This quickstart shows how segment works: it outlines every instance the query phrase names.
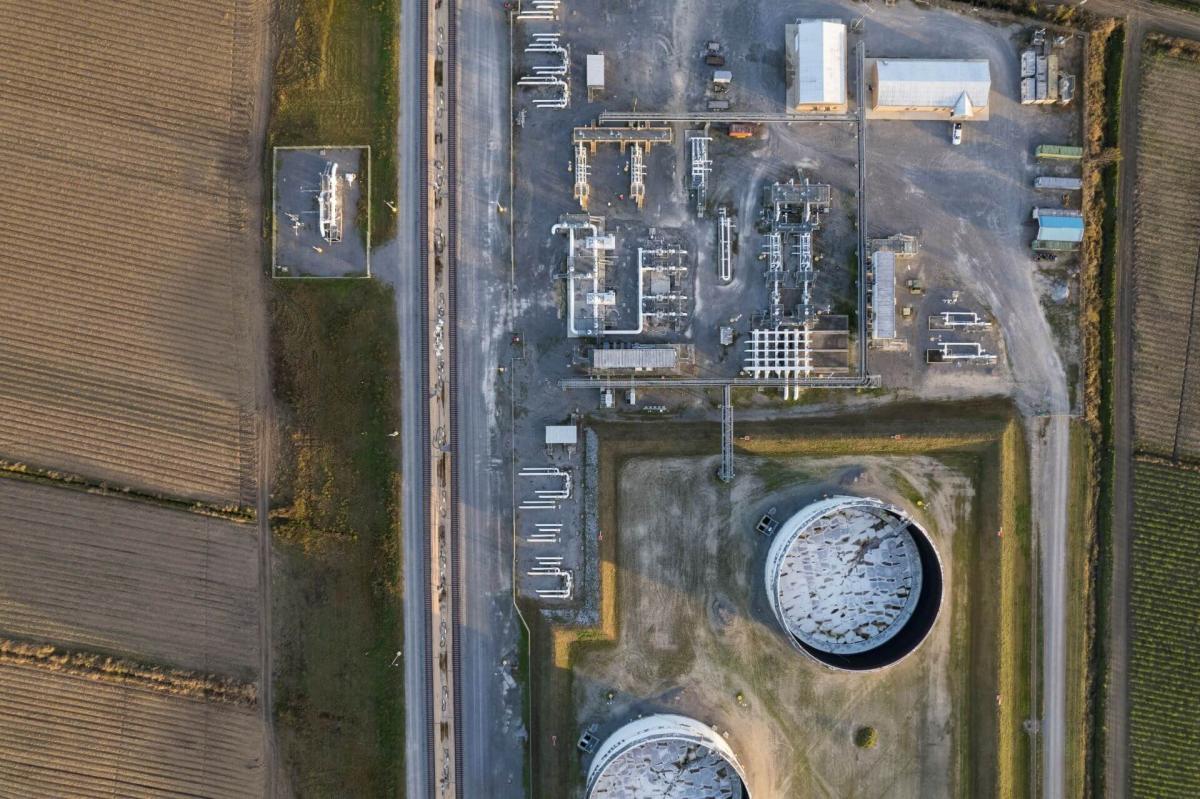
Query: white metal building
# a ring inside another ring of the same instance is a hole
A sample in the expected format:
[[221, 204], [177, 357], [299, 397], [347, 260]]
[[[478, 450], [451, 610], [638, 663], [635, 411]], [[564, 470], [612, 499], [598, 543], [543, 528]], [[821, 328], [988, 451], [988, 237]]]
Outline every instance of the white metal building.
[[573, 446], [577, 444], [577, 427], [574, 425], [547, 425], [545, 428], [545, 442], [546, 446], [557, 445]]
[[869, 89], [868, 116], [875, 118], [968, 120], [984, 120], [988, 119], [991, 82], [989, 61], [982, 59], [964, 60], [942, 59], [869, 59], [867, 66]]
[[691, 718], [674, 714], [654, 714], [624, 725], [607, 738], [597, 752], [588, 770], [586, 799], [739, 799], [750, 799], [742, 768], [728, 743], [713, 729]]
[[678, 357], [675, 347], [668, 347], [596, 348], [592, 350], [592, 368], [597, 369], [632, 370], [639, 371], [676, 369]]
[[847, 60], [846, 27], [841, 21], [833, 19], [806, 19], [785, 27], [788, 79], [788, 108], [797, 111], [844, 111], [847, 106]]
[[605, 91], [605, 55], [601, 54], [587, 54], [585, 61], [586, 82], [589, 99], [595, 99]]

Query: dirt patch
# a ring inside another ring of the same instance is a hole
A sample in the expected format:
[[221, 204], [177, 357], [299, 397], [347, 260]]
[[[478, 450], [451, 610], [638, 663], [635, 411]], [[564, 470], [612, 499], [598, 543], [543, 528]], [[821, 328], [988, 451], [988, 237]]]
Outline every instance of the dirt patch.
[[[615, 644], [583, 650], [576, 660], [575, 702], [581, 727], [596, 720], [607, 730], [637, 712], [668, 709], [694, 716], [725, 731], [748, 772], [751, 791], [761, 796], [954, 795], [962, 775], [954, 767], [953, 704], [963, 701], [960, 682], [950, 672], [954, 607], [962, 597], [949, 558], [957, 536], [973, 533], [974, 488], [969, 478], [930, 456], [837, 458], [747, 459], [732, 492], [709, 477], [717, 466], [714, 458], [643, 458], [627, 462], [621, 474], [621, 541], [618, 555], [619, 635]], [[948, 598], [928, 640], [907, 660], [877, 675], [837, 674], [796, 653], [776, 628], [760, 580], [767, 540], [752, 531], [759, 515], [772, 506], [782, 518], [823, 494], [846, 490], [886, 499], [910, 510], [925, 524], [945, 561]], [[853, 747], [853, 730], [868, 723], [878, 729], [880, 746], [867, 752]], [[780, 468], [800, 479], [778, 486]], [[909, 502], [915, 490], [922, 507]]]

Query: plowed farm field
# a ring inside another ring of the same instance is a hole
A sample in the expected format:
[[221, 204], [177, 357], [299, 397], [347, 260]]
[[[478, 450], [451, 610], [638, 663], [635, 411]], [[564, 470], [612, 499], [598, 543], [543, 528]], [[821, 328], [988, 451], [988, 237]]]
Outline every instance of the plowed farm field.
[[252, 680], [259, 663], [257, 603], [258, 562], [255, 526], [117, 497], [108, 497], [0, 478], [0, 581], [0, 631], [23, 639], [50, 642], [72, 649], [97, 650], [201, 672], [226, 674]]
[[1134, 398], [1135, 442], [1139, 449], [1176, 458], [1200, 459], [1200, 297], [1197, 290], [1200, 249], [1200, 149], [1194, 145], [1200, 126], [1200, 64], [1161, 53], [1150, 53], [1145, 63], [1139, 111], [1138, 179], [1134, 239]]
[[0, 772], [0, 797], [121, 796], [125, 797], [202, 796], [216, 799], [263, 796], [261, 720], [256, 709], [230, 703], [213, 702], [156, 692], [145, 688], [103, 682], [29, 665], [4, 663], [0, 667]]
[[260, 266], [258, 90], [266, 0], [58, 0], [12, 6], [0, 28], [0, 138], [4, 159], [0, 187], [7, 209], [0, 270], [0, 458], [136, 489], [211, 502], [250, 504], [253, 494], [253, 372], [247, 352]]

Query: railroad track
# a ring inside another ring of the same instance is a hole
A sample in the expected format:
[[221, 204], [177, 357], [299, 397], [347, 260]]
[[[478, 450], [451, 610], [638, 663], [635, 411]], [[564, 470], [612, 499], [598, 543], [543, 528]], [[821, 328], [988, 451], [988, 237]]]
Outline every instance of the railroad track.
[[[445, 720], [432, 711], [441, 703], [436, 691], [435, 666], [441, 659], [435, 647], [435, 636], [451, 646], [451, 691], [455, 797], [463, 797], [462, 774], [461, 706], [458, 700], [461, 659], [458, 643], [461, 626], [459, 581], [460, 557], [457, 491], [459, 472], [455, 453], [458, 446], [458, 416], [455, 390], [457, 363], [457, 306], [456, 283], [458, 246], [457, 235], [457, 3], [447, 3], [444, 45], [438, 55], [438, 85], [430, 87], [430, 35], [437, 23], [429, 12], [442, 8], [440, 0], [420, 0], [419, 109], [421, 130], [416, 169], [421, 169], [419, 194], [420, 298], [420, 388], [423, 393], [421, 435], [424, 455], [422, 465], [422, 513], [427, 527], [418, 556], [422, 558], [424, 577], [424, 610], [429, 622], [424, 643], [426, 697], [431, 716], [426, 752], [432, 795], [438, 795], [443, 773], [438, 766], [438, 736], [444, 732]], [[439, 287], [431, 285], [430, 230], [438, 221], [430, 216], [430, 91], [444, 91], [445, 125], [445, 174], [441, 186], [446, 187], [446, 227], [434, 242], [434, 256], [446, 294], [444, 321], [445, 368], [440, 371], [438, 393], [445, 400], [449, 418], [444, 442], [431, 436], [431, 404], [436, 399], [431, 376], [430, 324], [431, 294]], [[444, 603], [438, 605], [441, 624], [434, 625], [434, 595], [444, 588], [437, 581], [431, 543], [440, 526], [434, 519], [432, 501], [434, 490], [433, 462], [435, 449], [449, 454], [450, 470], [441, 498], [449, 518], [444, 545], [447, 551], [445, 576], [450, 603], [448, 631]]]
[[459, 700], [461, 680], [461, 641], [460, 634], [462, 615], [460, 597], [460, 517], [458, 510], [459, 465], [457, 455], [459, 443], [459, 419], [456, 389], [457, 377], [457, 257], [458, 253], [457, 194], [458, 129], [457, 122], [457, 1], [448, 2], [443, 86], [446, 93], [446, 143], [447, 229], [446, 233], [447, 339], [448, 368], [447, 373], [447, 392], [450, 421], [448, 434], [451, 463], [449, 493], [450, 520], [448, 542], [450, 561], [448, 572], [452, 610], [452, 676], [453, 694], [455, 791], [458, 799], [463, 798], [462, 708]]

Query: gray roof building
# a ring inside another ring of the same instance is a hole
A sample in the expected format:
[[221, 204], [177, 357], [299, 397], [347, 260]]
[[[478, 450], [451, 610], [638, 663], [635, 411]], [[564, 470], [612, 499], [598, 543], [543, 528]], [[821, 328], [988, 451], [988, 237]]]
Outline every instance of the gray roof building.
[[597, 369], [624, 370], [667, 370], [677, 368], [677, 353], [675, 347], [634, 347], [632, 348], [597, 348], [592, 350], [592, 368]]
[[987, 119], [991, 84], [990, 65], [987, 60], [917, 59], [873, 59], [867, 68], [871, 83], [870, 110], [873, 116], [884, 118], [893, 115], [897, 118], [929, 119], [978, 120]]
[[872, 339], [893, 339], [896, 335], [895, 268], [895, 252], [880, 250], [872, 254], [872, 264], [874, 277], [872, 285], [872, 308], [873, 312]]

